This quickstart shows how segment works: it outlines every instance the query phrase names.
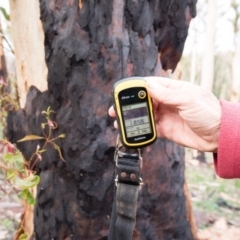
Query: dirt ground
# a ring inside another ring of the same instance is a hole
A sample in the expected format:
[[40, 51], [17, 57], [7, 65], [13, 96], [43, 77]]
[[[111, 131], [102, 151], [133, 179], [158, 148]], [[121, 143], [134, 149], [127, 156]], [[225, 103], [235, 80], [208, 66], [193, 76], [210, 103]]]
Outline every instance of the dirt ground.
[[211, 227], [204, 229], [198, 230], [198, 236], [199, 240], [240, 240], [240, 228], [235, 227], [233, 226], [229, 226], [225, 218], [219, 218]]
[[[210, 214], [206, 213], [200, 213], [197, 211], [194, 212], [196, 224], [200, 226], [204, 225], [210, 225], [203, 229], [198, 229], [198, 240], [240, 240], [240, 228], [229, 224], [227, 220], [223, 217], [218, 219]], [[13, 239], [14, 234], [18, 226], [21, 216], [23, 209], [20, 203], [13, 199], [8, 198], [0, 203], [0, 240], [9, 240]]]
[[[10, 202], [4, 201], [6, 202], [0, 202], [0, 240], [9, 240], [13, 239], [16, 230], [18, 226], [23, 209], [19, 203], [15, 202]], [[210, 226], [204, 229], [198, 229], [198, 240], [240, 240], [240, 228], [234, 226], [228, 225], [226, 218], [219, 218]], [[212, 221], [211, 217], [202, 215], [199, 217], [199, 213], [195, 213], [196, 217], [196, 223], [198, 218], [202, 218], [198, 221]], [[198, 222], [198, 224], [202, 223], [204, 222]]]
[[186, 152], [186, 179], [192, 198], [192, 206], [196, 223], [198, 230], [198, 240], [240, 240], [240, 198], [239, 200], [240, 192], [240, 180], [236, 179], [228, 180], [219, 178], [216, 174], [215, 171], [212, 158], [212, 154], [206, 155], [206, 162], [204, 163], [191, 159], [192, 155]]
[[23, 208], [20, 203], [14, 201], [10, 199], [7, 199], [1, 202], [0, 203], [0, 240], [9, 240], [13, 239], [15, 233], [18, 228], [23, 209]]

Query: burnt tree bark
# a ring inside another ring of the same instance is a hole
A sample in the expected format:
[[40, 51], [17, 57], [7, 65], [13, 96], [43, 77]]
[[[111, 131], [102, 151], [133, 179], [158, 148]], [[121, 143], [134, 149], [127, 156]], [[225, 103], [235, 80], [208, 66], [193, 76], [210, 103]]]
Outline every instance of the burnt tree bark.
[[[107, 113], [112, 101], [111, 96], [112, 83], [122, 78], [135, 75], [141, 76], [154, 75], [160, 75], [162, 70], [174, 69], [181, 56], [187, 34], [189, 23], [196, 13], [195, 5], [197, 0], [178, 0], [164, 1], [158, 0], [124, 1], [114, 0], [110, 1], [104, 0], [40, 0], [41, 18], [43, 24], [45, 36], [45, 55], [48, 68], [48, 90], [42, 93], [32, 86], [28, 93], [25, 109], [9, 113], [8, 124], [8, 138], [14, 142], [28, 134], [42, 135], [40, 124], [44, 118], [40, 113], [49, 106], [56, 112], [54, 120], [58, 123], [58, 128], [52, 133], [56, 136], [62, 133], [66, 133], [66, 138], [59, 141], [65, 161], [61, 161], [57, 152], [49, 147], [43, 155], [43, 160], [37, 164], [35, 168], [41, 178], [37, 193], [37, 202], [35, 212], [35, 237], [42, 240], [57, 239], [103, 239], [107, 239], [110, 215], [113, 199], [114, 171], [113, 154], [117, 132], [113, 127], [113, 121]], [[140, 193], [136, 230], [134, 234], [134, 239], [167, 239], [191, 240], [193, 236], [187, 215], [186, 206], [186, 199], [183, 188], [184, 182], [184, 149], [165, 139], [159, 139], [156, 143], [150, 147], [145, 148], [143, 156], [144, 160], [143, 173], [144, 186]], [[28, 159], [35, 150], [38, 142], [31, 142], [19, 143], [18, 146]]]

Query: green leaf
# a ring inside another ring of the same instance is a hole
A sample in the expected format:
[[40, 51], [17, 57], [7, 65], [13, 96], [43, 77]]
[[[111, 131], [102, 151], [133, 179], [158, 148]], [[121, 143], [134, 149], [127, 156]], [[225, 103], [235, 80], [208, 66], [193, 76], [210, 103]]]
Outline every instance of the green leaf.
[[64, 161], [65, 161], [62, 155], [61, 150], [59, 146], [53, 142], [50, 143], [52, 143], [54, 148], [58, 151], [60, 158]]
[[3, 159], [3, 160], [6, 164], [9, 169], [7, 173], [7, 175], [8, 179], [12, 178], [15, 174], [12, 175], [13, 172], [19, 171], [23, 171], [25, 167], [25, 161], [23, 155], [22, 156], [21, 152], [17, 151], [16, 153], [8, 153], [4, 154]]
[[28, 204], [33, 205], [37, 202], [36, 201], [32, 194], [31, 193], [28, 189], [25, 189], [21, 191], [18, 195], [19, 198], [27, 201]]
[[35, 205], [36, 201], [36, 200], [29, 191], [29, 195], [28, 193], [26, 200], [29, 205]]
[[5, 8], [1, 7], [0, 6], [0, 10], [7, 21], [10, 21], [10, 15], [6, 12]]
[[24, 233], [25, 234], [21, 234], [19, 237], [19, 240], [26, 240], [28, 237], [28, 235]]
[[13, 170], [11, 169], [7, 171], [7, 179], [11, 179], [15, 177], [18, 172], [17, 170]]
[[17, 186], [23, 189], [26, 189], [31, 188], [35, 186], [39, 183], [40, 179], [40, 177], [36, 175], [32, 175], [29, 177], [24, 179], [18, 178], [16, 179], [15, 184]]
[[42, 153], [46, 151], [46, 149], [42, 149], [44, 150], [39, 150], [37, 151], [38, 153]]
[[61, 134], [57, 137], [61, 138], [65, 138], [66, 136], [66, 134]]
[[48, 117], [49, 117], [51, 113], [57, 113], [55, 111], [51, 110], [51, 109], [50, 105], [47, 109], [47, 113], [46, 111]]
[[18, 193], [18, 197], [21, 199], [25, 199], [27, 195], [27, 189], [26, 189], [22, 190], [22, 191]]
[[4, 154], [3, 158], [4, 162], [18, 163], [22, 164], [24, 163], [24, 159], [21, 153], [19, 152], [15, 153], [8, 153]]
[[18, 141], [18, 142], [22, 142], [32, 140], [38, 140], [43, 139], [45, 138], [40, 136], [34, 135], [28, 135], [23, 138], [19, 140]]

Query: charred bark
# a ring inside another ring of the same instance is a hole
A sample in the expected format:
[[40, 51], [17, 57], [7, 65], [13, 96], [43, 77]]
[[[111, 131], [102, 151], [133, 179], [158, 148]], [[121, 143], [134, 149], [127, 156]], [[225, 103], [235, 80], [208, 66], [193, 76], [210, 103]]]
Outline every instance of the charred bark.
[[[55, 119], [59, 127], [52, 133], [57, 136], [61, 133], [66, 133], [66, 138], [57, 142], [61, 147], [65, 162], [60, 159], [56, 151], [50, 147], [43, 155], [43, 160], [34, 167], [41, 177], [41, 181], [38, 187], [35, 215], [35, 233], [36, 239], [46, 240], [53, 239], [107, 239], [110, 215], [113, 199], [113, 182], [114, 172], [113, 154], [117, 132], [113, 127], [113, 120], [108, 117], [108, 109], [112, 102], [111, 95], [112, 86], [115, 81], [125, 77], [136, 75], [140, 76], [155, 75], [161, 72], [161, 61], [163, 69], [174, 69], [181, 56], [191, 17], [195, 17], [195, 0], [150, 1], [144, 0], [136, 1], [78, 0], [40, 0], [41, 16], [45, 34], [45, 53], [48, 70], [48, 91], [42, 93], [33, 87], [29, 90], [25, 109], [10, 113], [8, 120], [8, 131], [9, 139], [14, 142], [28, 134], [42, 135], [40, 126], [43, 119], [41, 112], [49, 106], [56, 112]], [[193, 239], [190, 224], [187, 218], [186, 201], [183, 188], [184, 182], [184, 149], [171, 142], [163, 139], [159, 139], [155, 144], [144, 149], [144, 161], [143, 172], [144, 186], [140, 194], [136, 230], [134, 234], [134, 239], [171, 239], [188, 240]], [[28, 160], [36, 148], [37, 142], [27, 142], [17, 144]]]

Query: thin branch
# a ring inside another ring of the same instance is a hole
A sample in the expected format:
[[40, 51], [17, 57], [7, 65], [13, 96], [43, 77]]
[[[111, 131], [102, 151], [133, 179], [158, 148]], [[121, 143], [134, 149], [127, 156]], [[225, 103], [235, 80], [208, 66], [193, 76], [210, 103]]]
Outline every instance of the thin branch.
[[0, 33], [2, 37], [6, 42], [10, 49], [13, 54], [15, 55], [15, 53], [11, 45], [3, 33], [1, 29], [0, 28]]
[[14, 187], [12, 184], [9, 190], [9, 191], [6, 192], [4, 196], [0, 199], [0, 201], [2, 201], [7, 197], [8, 197], [11, 192], [14, 188]]
[[2, 44], [0, 43], [1, 46], [6, 50], [12, 53], [12, 50], [7, 48]]

